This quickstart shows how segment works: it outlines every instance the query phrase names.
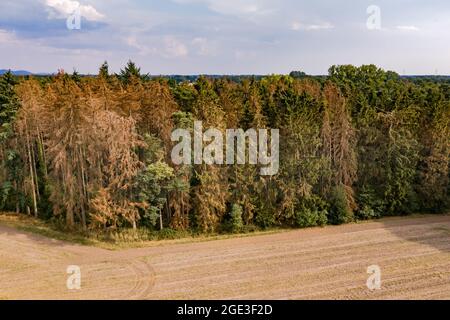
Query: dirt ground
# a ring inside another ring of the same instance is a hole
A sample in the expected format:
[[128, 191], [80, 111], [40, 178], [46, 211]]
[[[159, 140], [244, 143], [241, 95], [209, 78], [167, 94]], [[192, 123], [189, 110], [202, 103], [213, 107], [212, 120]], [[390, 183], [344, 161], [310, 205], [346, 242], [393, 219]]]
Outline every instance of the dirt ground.
[[[450, 299], [450, 215], [403, 218], [393, 218], [372, 222], [333, 227], [291, 231], [274, 234], [193, 243], [167, 244], [146, 248], [111, 251], [94, 247], [75, 245], [38, 236], [0, 225], [0, 299], [414, 299]], [[66, 272], [69, 265], [78, 265], [81, 270], [81, 290], [68, 290], [66, 283], [69, 276]], [[366, 282], [369, 276], [366, 269], [373, 264], [381, 268], [381, 289], [372, 291], [367, 288]]]

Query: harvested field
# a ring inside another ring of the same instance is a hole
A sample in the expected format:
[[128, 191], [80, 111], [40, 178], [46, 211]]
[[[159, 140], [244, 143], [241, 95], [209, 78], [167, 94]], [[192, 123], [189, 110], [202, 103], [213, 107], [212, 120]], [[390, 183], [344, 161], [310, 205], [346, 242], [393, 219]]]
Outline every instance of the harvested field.
[[[146, 248], [111, 251], [94, 247], [76, 245], [35, 235], [0, 225], [0, 299], [415, 299], [450, 299], [450, 215], [384, 219], [374, 222], [322, 228], [290, 231], [266, 235], [191, 243], [173, 244], [163, 242], [159, 245]], [[366, 287], [367, 269], [369, 265], [378, 265], [381, 269], [382, 286], [380, 290], [371, 291]], [[68, 265], [78, 265], [81, 269], [81, 289], [70, 291], [66, 286], [68, 275], [66, 271]]]

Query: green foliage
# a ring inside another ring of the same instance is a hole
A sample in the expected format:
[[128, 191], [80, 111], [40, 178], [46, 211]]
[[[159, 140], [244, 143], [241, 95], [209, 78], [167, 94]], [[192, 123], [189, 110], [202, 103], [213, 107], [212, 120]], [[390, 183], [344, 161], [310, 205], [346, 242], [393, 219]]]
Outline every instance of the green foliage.
[[0, 210], [4, 210], [6, 208], [7, 202], [12, 193], [13, 189], [12, 183], [9, 181], [5, 181], [0, 187]]
[[109, 77], [109, 65], [107, 61], [105, 61], [101, 66], [99, 69], [99, 77], [106, 79]]
[[[141, 74], [141, 69], [132, 61], [130, 59], [124, 69], [121, 69], [119, 74], [118, 77], [124, 84], [130, 84], [133, 79], [136, 80], [148, 80], [149, 78], [148, 74], [144, 75]], [[103, 66], [102, 65], [103, 69], [105, 72], [104, 64]]]
[[274, 213], [274, 208], [264, 206], [259, 208], [258, 209], [256, 215], [255, 221], [257, 226], [261, 227], [263, 229], [267, 229], [275, 226], [276, 224], [276, 219]]
[[361, 220], [365, 220], [372, 219], [380, 217], [380, 215], [375, 212], [372, 208], [366, 205], [364, 205], [357, 211], [356, 216], [357, 218]]
[[175, 99], [180, 107], [181, 111], [188, 112], [192, 112], [195, 101], [196, 100], [197, 92], [195, 88], [192, 84], [188, 83], [182, 83], [172, 88], [172, 93]]
[[301, 71], [291, 71], [289, 75], [294, 78], [299, 79], [305, 78], [308, 75], [305, 72]]
[[163, 146], [163, 142], [157, 137], [151, 134], [146, 133], [144, 136], [145, 147], [144, 150], [144, 159], [145, 157], [147, 163], [154, 163], [163, 160], [165, 155], [164, 152]]
[[[450, 128], [450, 87], [447, 80], [423, 78], [405, 78], [372, 65], [357, 67], [349, 65], [331, 66], [328, 77], [308, 76], [299, 70], [287, 75], [274, 75], [263, 77], [234, 77], [176, 76], [170, 79], [148, 77], [130, 60], [119, 75], [110, 75], [107, 61], [99, 68], [99, 77], [83, 77], [77, 73], [20, 81], [9, 72], [0, 78], [0, 208], [25, 213], [36, 211], [38, 217], [95, 228], [101, 226], [119, 234], [117, 227], [125, 228], [141, 226], [143, 234], [164, 228], [168, 238], [172, 231], [216, 232], [218, 227], [230, 232], [242, 232], [256, 227], [293, 226], [306, 227], [342, 223], [421, 211], [445, 212], [450, 206], [449, 144]], [[260, 165], [209, 166], [205, 165], [177, 166], [171, 163], [170, 154], [174, 143], [169, 134], [180, 127], [191, 132], [195, 120], [202, 120], [205, 129], [212, 127], [224, 132], [231, 128], [280, 129], [280, 167], [277, 176], [265, 177], [259, 175]], [[125, 237], [136, 238], [134, 231]]]
[[359, 209], [357, 210], [356, 215], [357, 218], [363, 220], [378, 218], [382, 216], [385, 208], [384, 201], [378, 197], [376, 193], [373, 188], [363, 186], [358, 194], [357, 200]]
[[384, 197], [386, 205], [386, 209], [387, 213], [392, 215], [402, 213], [410, 213], [417, 210], [414, 200], [415, 196], [413, 188], [413, 181], [415, 177], [418, 155], [417, 142], [406, 132], [395, 132], [392, 130], [389, 134], [390, 139], [387, 150], [386, 173], [386, 188], [384, 192]]
[[5, 140], [7, 136], [11, 131], [11, 124], [16, 114], [19, 107], [19, 102], [16, 95], [14, 90], [14, 86], [18, 83], [14, 76], [13, 76], [11, 72], [7, 72], [2, 76], [0, 76], [0, 141]]
[[296, 212], [296, 225], [299, 227], [303, 228], [319, 226], [323, 226], [327, 224], [328, 220], [327, 216], [328, 212], [325, 210], [317, 211], [319, 210], [314, 210], [307, 208], [304, 209], [304, 210]]
[[321, 210], [317, 212], [317, 225], [322, 227], [328, 224], [328, 211], [326, 210]]
[[229, 219], [225, 224], [225, 229], [230, 232], [233, 233], [238, 233], [242, 231], [243, 231], [244, 227], [242, 216], [243, 214], [243, 210], [241, 206], [236, 204], [233, 204], [229, 215]]
[[79, 73], [75, 68], [71, 76], [71, 78], [74, 82], [79, 84], [81, 83], [81, 79], [82, 79]]
[[353, 221], [353, 214], [349, 202], [346, 191], [344, 186], [340, 185], [333, 188], [331, 192], [330, 199], [330, 210], [329, 219], [330, 223], [337, 225], [347, 223]]
[[188, 112], [186, 112], [178, 111], [173, 114], [172, 117], [176, 128], [184, 129], [188, 129], [192, 130], [194, 122], [194, 119], [192, 114]]
[[318, 196], [313, 195], [306, 198], [301, 199], [298, 204], [296, 208], [295, 217], [295, 225], [302, 228], [318, 226], [325, 226], [328, 222], [328, 204]]
[[137, 179], [137, 186], [139, 194], [139, 201], [143, 203], [142, 208], [144, 212], [142, 216], [142, 224], [155, 227], [159, 218], [160, 218], [161, 212], [167, 200], [168, 185], [174, 174], [173, 169], [165, 163], [161, 162], [148, 165], [138, 176]]

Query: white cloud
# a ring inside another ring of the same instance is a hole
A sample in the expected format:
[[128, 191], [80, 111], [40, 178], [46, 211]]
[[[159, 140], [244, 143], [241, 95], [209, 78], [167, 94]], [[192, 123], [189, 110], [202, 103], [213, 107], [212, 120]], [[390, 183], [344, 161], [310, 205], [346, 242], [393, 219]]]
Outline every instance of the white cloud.
[[321, 30], [334, 29], [334, 26], [330, 23], [314, 24], [304, 25], [296, 21], [294, 21], [293, 23], [292, 21], [290, 28], [294, 31], [306, 30], [307, 31], [314, 31]]
[[295, 31], [299, 31], [302, 27], [301, 23], [297, 22], [292, 22], [291, 26], [291, 30]]
[[169, 58], [176, 57], [182, 57], [187, 56], [189, 51], [188, 50], [186, 46], [180, 41], [173, 37], [169, 36], [164, 38], [164, 42], [165, 48], [164, 56]]
[[1, 29], [0, 30], [0, 43], [10, 43], [16, 41], [18, 41], [17, 40], [14, 34], [5, 30]]
[[226, 1], [206, 1], [210, 9], [217, 12], [227, 14], [254, 14], [259, 12], [262, 10], [262, 6], [257, 1], [253, 0], [248, 1], [238, 0], [228, 0]]
[[247, 61], [249, 60], [253, 60], [257, 58], [257, 53], [253, 51], [234, 50], [234, 58], [237, 60], [243, 60]]
[[420, 29], [418, 27], [410, 25], [411, 26], [399, 26], [395, 27], [399, 30], [406, 31], [419, 31]]
[[81, 16], [82, 16], [88, 20], [94, 21], [98, 21], [104, 19], [104, 15], [98, 12], [93, 6], [89, 5], [81, 5], [78, 1], [66, 0], [46, 0], [45, 2], [47, 6], [51, 8], [50, 15], [51, 18], [65, 18], [73, 14], [78, 10], [79, 10]]
[[138, 36], [134, 34], [130, 35], [124, 39], [128, 46], [137, 49], [139, 54], [142, 55], [152, 54], [156, 52], [156, 50], [147, 46], [143, 45], [142, 44], [138, 42]]
[[209, 56], [214, 55], [216, 50], [215, 49], [213, 45], [205, 38], [198, 37], [193, 39], [192, 44], [197, 50], [198, 54], [202, 56]]
[[165, 36], [148, 37], [139, 30], [135, 30], [122, 38], [122, 41], [132, 49], [136, 49], [136, 53], [142, 56], [150, 55], [162, 57], [167, 59], [184, 57], [189, 54], [189, 50], [187, 46], [180, 40], [175, 36], [171, 35]]
[[184, 4], [189, 4], [200, 3], [205, 5], [211, 10], [222, 14], [231, 15], [248, 15], [263, 14], [267, 13], [271, 11], [269, 7], [270, 2], [263, 0], [171, 0], [177, 3]]
[[308, 25], [306, 29], [309, 30], [323, 30], [332, 29], [335, 27], [331, 24], [329, 23], [326, 23], [322, 24], [316, 24]]

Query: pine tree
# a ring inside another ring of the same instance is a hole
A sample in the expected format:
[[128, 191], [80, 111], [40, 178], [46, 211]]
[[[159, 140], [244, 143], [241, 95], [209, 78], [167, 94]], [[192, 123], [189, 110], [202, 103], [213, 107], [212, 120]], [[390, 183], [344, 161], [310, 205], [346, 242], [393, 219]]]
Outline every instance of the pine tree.
[[[202, 164], [195, 166], [195, 178], [197, 183], [194, 189], [193, 208], [196, 214], [196, 218], [197, 226], [205, 232], [216, 231], [226, 211], [226, 204], [229, 194], [226, 173], [226, 168], [216, 165], [210, 165]], [[205, 130], [209, 128], [224, 129], [224, 113], [219, 104], [217, 96], [210, 82], [206, 79], [200, 78], [196, 85], [198, 93], [198, 98], [194, 107], [194, 115], [196, 119], [202, 120]]]
[[141, 74], [141, 68], [136, 65], [133, 61], [129, 60], [127, 64], [124, 69], [121, 69], [119, 74], [118, 76], [121, 81], [125, 84], [130, 84], [133, 78], [134, 79], [144, 80], [148, 80], [149, 78], [148, 74], [144, 75]]
[[109, 65], [107, 61], [105, 61], [101, 66], [99, 69], [99, 73], [98, 74], [100, 78], [107, 79], [109, 78]]

